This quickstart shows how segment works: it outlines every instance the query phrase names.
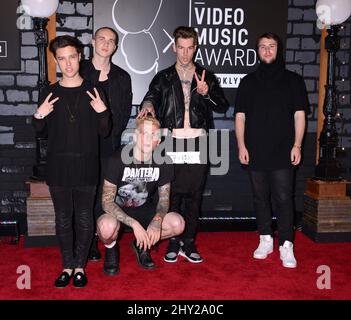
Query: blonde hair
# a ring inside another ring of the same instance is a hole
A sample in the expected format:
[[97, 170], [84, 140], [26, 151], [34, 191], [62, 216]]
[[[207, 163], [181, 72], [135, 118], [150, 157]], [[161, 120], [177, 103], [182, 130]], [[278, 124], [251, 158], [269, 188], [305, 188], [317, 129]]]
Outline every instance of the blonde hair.
[[159, 130], [161, 127], [160, 122], [155, 118], [151, 116], [147, 116], [139, 119], [136, 119], [136, 129], [137, 129], [141, 126], [146, 122], [151, 122], [153, 126], [154, 124]]

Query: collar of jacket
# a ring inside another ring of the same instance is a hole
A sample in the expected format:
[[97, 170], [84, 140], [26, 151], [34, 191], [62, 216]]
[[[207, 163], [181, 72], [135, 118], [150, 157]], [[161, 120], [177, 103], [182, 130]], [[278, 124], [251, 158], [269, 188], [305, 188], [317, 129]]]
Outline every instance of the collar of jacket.
[[[170, 68], [169, 79], [171, 83], [180, 85], [180, 88], [177, 89], [181, 89], [180, 79], [177, 72], [176, 67], [175, 68], [176, 63], [174, 63]], [[204, 68], [196, 63], [194, 63], [195, 67], [195, 71], [200, 79], [201, 79], [202, 73], [204, 69]], [[193, 94], [194, 88], [196, 88], [196, 81], [194, 76], [192, 82], [191, 87], [191, 91]], [[184, 96], [183, 97], [184, 99]]]
[[[95, 69], [95, 67], [93, 64], [91, 59], [89, 60], [84, 60], [82, 63], [82, 69], [83, 73], [88, 74], [89, 74], [90, 81], [94, 84], [98, 84], [99, 81], [100, 71]], [[114, 79], [118, 78], [120, 76], [119, 69], [116, 65], [111, 62], [111, 65], [109, 75], [109, 79], [113, 80]]]
[[[194, 62], [195, 67], [195, 71], [197, 74], [199, 78], [200, 79], [201, 79], [202, 71], [203, 73], [204, 68], [198, 64]], [[170, 71], [171, 69], [171, 74], [172, 78], [177, 76], [176, 63], [175, 63], [171, 66]]]

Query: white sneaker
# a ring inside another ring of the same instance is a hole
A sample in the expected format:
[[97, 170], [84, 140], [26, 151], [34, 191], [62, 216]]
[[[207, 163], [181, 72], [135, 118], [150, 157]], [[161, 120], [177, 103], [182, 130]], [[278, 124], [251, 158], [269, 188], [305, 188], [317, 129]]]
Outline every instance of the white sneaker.
[[269, 254], [273, 252], [273, 237], [270, 235], [260, 235], [260, 242], [258, 248], [254, 251], [253, 256], [254, 258], [259, 259], [263, 259], [267, 258], [268, 254]]
[[279, 247], [280, 254], [280, 258], [282, 261], [283, 266], [287, 268], [296, 268], [297, 264], [297, 262], [294, 256], [293, 247], [293, 243], [289, 241], [285, 241], [283, 245]]

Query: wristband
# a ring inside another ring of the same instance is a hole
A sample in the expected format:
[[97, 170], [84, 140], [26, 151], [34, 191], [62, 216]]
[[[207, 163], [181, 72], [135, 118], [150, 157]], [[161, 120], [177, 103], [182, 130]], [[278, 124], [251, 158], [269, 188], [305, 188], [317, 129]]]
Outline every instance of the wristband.
[[45, 117], [45, 116], [37, 111], [36, 113], [35, 111], [34, 117], [38, 119], [44, 119]]
[[293, 147], [295, 147], [301, 150], [301, 146], [294, 144]]

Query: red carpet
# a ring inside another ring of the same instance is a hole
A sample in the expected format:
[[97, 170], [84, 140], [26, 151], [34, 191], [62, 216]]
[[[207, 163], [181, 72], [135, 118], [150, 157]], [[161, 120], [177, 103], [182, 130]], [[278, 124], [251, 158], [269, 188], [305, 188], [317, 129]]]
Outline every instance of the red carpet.
[[[256, 232], [227, 232], [225, 233], [199, 233], [197, 246], [205, 259], [203, 263], [197, 265], [189, 263], [181, 257], [176, 264], [165, 263], [162, 259], [167, 243], [163, 242], [159, 247], [159, 251], [153, 251], [153, 257], [157, 265], [157, 270], [150, 271], [142, 269], [137, 265], [134, 253], [130, 247], [132, 234], [125, 234], [121, 241], [121, 273], [114, 277], [105, 276], [102, 271], [103, 262], [89, 263], [87, 270], [89, 285], [83, 289], [77, 289], [71, 286], [64, 289], [55, 289], [52, 284], [62, 269], [58, 247], [44, 248], [24, 248], [22, 239], [19, 245], [0, 244], [1, 261], [0, 266], [0, 300], [15, 299], [60, 299], [149, 300], [166, 300], [200, 299], [219, 300], [254, 299], [351, 299], [351, 243], [338, 243], [316, 244], [300, 232], [296, 234], [295, 250], [298, 266], [295, 270], [281, 267], [276, 241], [274, 253], [265, 260], [256, 260], [252, 258], [252, 253], [257, 244], [258, 236]], [[15, 272], [20, 265], [28, 265], [31, 270], [31, 290], [19, 290], [16, 285], [17, 279], [20, 275]], [[319, 265], [329, 266], [331, 273], [331, 290], [320, 290], [317, 286], [317, 278], [322, 275], [316, 272]]]

